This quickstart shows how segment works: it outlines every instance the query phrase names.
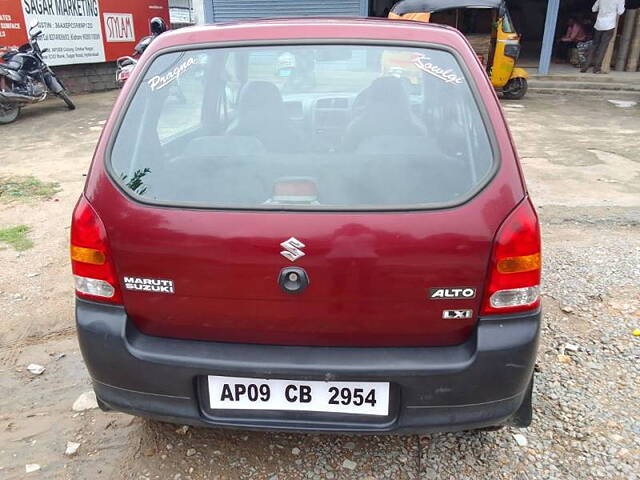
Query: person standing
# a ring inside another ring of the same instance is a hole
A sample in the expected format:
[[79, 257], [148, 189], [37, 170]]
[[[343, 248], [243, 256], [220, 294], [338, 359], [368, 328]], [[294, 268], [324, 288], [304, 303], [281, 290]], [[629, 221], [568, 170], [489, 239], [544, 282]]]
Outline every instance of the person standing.
[[601, 73], [602, 62], [608, 46], [614, 32], [618, 17], [624, 13], [624, 0], [596, 0], [591, 11], [597, 12], [597, 17], [594, 29], [593, 41], [586, 63], [581, 67], [581, 72], [587, 72], [590, 67], [594, 66], [594, 73]]

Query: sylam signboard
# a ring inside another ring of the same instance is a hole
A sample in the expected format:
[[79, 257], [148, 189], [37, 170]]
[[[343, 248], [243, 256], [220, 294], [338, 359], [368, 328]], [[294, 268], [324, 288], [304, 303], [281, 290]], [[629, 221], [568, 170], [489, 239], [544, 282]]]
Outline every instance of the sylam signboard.
[[104, 13], [103, 16], [106, 42], [131, 42], [135, 41], [135, 32], [133, 15], [129, 13]]
[[26, 42], [28, 27], [33, 22], [38, 22], [38, 27], [43, 33], [40, 42], [41, 47], [50, 49], [44, 56], [50, 65], [63, 65], [112, 61], [121, 56], [131, 54], [137, 41], [149, 34], [149, 20], [157, 16], [162, 17], [169, 24], [168, 0], [1, 0], [0, 5], [0, 46], [17, 46]]

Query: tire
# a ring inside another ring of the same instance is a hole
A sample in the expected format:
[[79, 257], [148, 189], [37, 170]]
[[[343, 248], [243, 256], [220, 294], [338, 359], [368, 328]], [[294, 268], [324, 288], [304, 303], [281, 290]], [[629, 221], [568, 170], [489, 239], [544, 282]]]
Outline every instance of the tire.
[[503, 429], [504, 429], [505, 425], [494, 425], [496, 426], [492, 426], [480, 428], [475, 431], [484, 432], [490, 432], [499, 431]]
[[532, 421], [532, 395], [534, 378], [532, 376], [524, 397], [522, 404], [519, 408], [511, 418], [509, 422], [510, 425], [515, 427], [522, 428], [528, 427]]
[[109, 412], [113, 410], [98, 397], [96, 396], [97, 403], [100, 410], [104, 412]]
[[490, 432], [502, 430], [507, 425], [519, 428], [525, 428], [531, 425], [532, 419], [532, 406], [533, 376], [532, 376], [526, 391], [521, 405], [515, 413], [503, 424], [484, 427], [476, 429], [474, 431], [485, 432]]
[[58, 95], [65, 103], [67, 106], [69, 110], [75, 110], [76, 106], [70, 98], [67, 91], [66, 90], [62, 90]]
[[0, 105], [0, 124], [7, 124], [11, 123], [16, 120], [19, 115], [21, 108], [20, 106], [16, 106]]
[[502, 91], [504, 98], [512, 100], [518, 100], [523, 98], [527, 92], [528, 86], [527, 80], [524, 78], [514, 78], [509, 80], [505, 86]]

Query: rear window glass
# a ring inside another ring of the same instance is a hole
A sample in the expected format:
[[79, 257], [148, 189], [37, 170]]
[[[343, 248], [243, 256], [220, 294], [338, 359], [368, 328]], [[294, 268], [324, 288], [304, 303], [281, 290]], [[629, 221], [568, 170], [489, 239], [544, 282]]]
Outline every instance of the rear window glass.
[[436, 49], [365, 46], [316, 45], [220, 48], [167, 53], [156, 58], [138, 87], [119, 128], [109, 158], [112, 173], [125, 189], [148, 202], [221, 208], [324, 209], [382, 209], [431, 207], [463, 201], [485, 184], [493, 171], [494, 157], [486, 129], [466, 78], [452, 53]]

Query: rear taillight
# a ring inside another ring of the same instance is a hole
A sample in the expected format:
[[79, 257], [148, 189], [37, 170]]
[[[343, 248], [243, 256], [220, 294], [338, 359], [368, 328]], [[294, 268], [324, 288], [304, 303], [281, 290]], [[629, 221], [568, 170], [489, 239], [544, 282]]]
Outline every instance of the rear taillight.
[[75, 280], [76, 293], [79, 297], [103, 302], [116, 303], [121, 303], [120, 290], [112, 260], [109, 255], [108, 243], [104, 226], [100, 218], [84, 196], [81, 196], [74, 210], [71, 228], [71, 245], [70, 249], [72, 269]]
[[117, 72], [117, 77], [116, 81], [120, 83], [125, 83], [127, 79], [128, 79], [130, 75], [130, 71], [124, 69]]
[[483, 300], [482, 315], [488, 315], [523, 311], [537, 308], [540, 303], [539, 293], [541, 274], [541, 255], [540, 230], [537, 215], [528, 197], [511, 213], [501, 226], [495, 238], [491, 260], [489, 274]]

